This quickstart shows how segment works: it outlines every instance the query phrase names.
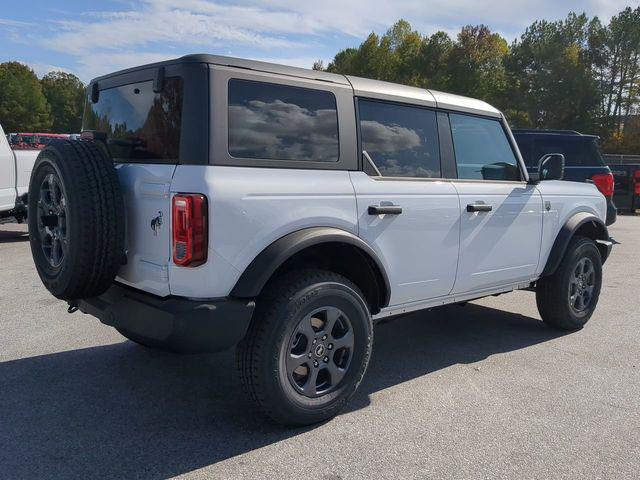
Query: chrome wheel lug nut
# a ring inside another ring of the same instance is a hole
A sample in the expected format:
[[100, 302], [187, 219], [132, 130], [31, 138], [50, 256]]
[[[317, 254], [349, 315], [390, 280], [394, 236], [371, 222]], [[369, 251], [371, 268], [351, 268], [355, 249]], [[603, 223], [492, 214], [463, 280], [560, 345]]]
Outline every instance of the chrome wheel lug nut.
[[313, 363], [314, 367], [318, 367], [318, 365], [319, 365], [317, 361], [314, 361]]
[[329, 360], [328, 356], [325, 356], [323, 360], [326, 364]]
[[333, 344], [329, 343], [331, 344], [328, 344], [327, 348], [330, 350], [334, 349], [333, 348]]
[[308, 355], [309, 358], [313, 357], [312, 356], [312, 352], [309, 352]]
[[325, 334], [322, 338], [322, 340], [326, 340], [327, 339], [327, 335]]
[[312, 342], [312, 344], [316, 344], [317, 343], [317, 339], [314, 339]]

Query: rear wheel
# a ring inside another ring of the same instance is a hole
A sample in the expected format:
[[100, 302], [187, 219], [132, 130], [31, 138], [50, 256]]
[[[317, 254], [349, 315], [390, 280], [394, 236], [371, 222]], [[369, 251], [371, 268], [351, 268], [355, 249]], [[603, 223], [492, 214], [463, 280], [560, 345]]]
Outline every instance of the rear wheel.
[[553, 327], [566, 330], [576, 330], [582, 328], [592, 316], [598, 302], [602, 280], [602, 263], [599, 251], [593, 240], [579, 236], [572, 240], [562, 261], [554, 274], [539, 280], [536, 289], [536, 297], [538, 309], [544, 322]]
[[243, 385], [262, 411], [276, 421], [290, 425], [307, 425], [331, 418], [343, 408], [355, 392], [363, 377], [369, 361], [372, 344], [372, 321], [362, 294], [354, 284], [340, 275], [320, 270], [305, 270], [287, 275], [272, 284], [258, 302], [258, 309], [245, 339], [238, 345], [237, 359]]

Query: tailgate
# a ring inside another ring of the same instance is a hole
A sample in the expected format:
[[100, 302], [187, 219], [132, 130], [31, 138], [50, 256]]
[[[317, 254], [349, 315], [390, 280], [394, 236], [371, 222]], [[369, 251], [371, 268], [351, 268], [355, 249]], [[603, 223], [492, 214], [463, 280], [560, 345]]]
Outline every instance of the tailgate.
[[127, 264], [121, 267], [116, 280], [127, 285], [161, 296], [170, 295], [168, 272], [168, 266], [171, 256], [171, 226], [170, 222], [171, 206], [170, 186], [176, 166], [167, 164], [130, 164], [116, 165], [123, 194], [126, 214], [126, 244]]

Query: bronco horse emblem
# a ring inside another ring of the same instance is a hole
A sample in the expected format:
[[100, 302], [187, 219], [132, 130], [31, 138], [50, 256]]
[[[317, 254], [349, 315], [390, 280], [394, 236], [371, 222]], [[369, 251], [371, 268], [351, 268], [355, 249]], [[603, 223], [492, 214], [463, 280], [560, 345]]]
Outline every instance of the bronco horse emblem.
[[154, 233], [154, 236], [157, 236], [158, 231], [161, 226], [162, 226], [163, 220], [163, 216], [162, 211], [158, 211], [158, 215], [154, 218], [151, 221], [151, 222], [150, 226]]

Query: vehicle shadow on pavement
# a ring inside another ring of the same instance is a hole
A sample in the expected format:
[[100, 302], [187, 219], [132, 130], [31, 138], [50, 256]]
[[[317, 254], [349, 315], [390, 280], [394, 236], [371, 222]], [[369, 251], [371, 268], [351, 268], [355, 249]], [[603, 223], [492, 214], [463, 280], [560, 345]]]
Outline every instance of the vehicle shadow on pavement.
[[[0, 462], [3, 478], [166, 478], [189, 472], [305, 432], [310, 429], [288, 429], [271, 424], [258, 415], [242, 393], [235, 375], [233, 351], [210, 355], [181, 356], [147, 350], [128, 341], [120, 343], [9, 361], [0, 363]], [[367, 375], [350, 408], [354, 410], [368, 406], [369, 394], [455, 364], [475, 362], [494, 354], [523, 348], [555, 338], [561, 334], [544, 327], [540, 320], [471, 304], [465, 307], [454, 306], [413, 314], [376, 327], [374, 355]]]
[[566, 335], [566, 332], [549, 328], [541, 320], [511, 312], [470, 303], [463, 306], [453, 305], [410, 314], [378, 325], [374, 332], [374, 347], [371, 363], [362, 384], [350, 405], [351, 411], [368, 405], [368, 395], [381, 390], [456, 364], [471, 364], [487, 358], [492, 355], [521, 349]]
[[17, 242], [28, 241], [29, 239], [28, 233], [23, 231], [16, 231], [0, 230], [0, 244], [7, 243], [12, 243]]

